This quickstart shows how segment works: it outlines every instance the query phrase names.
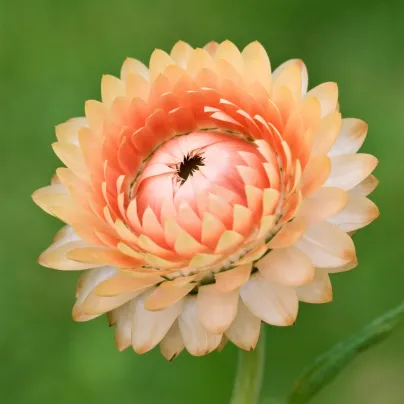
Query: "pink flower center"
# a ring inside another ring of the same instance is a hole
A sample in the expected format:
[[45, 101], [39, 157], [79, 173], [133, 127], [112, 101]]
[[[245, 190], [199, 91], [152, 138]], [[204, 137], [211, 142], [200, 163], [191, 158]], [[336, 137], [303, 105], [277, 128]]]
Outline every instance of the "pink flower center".
[[262, 165], [265, 160], [254, 142], [250, 142], [232, 134], [212, 130], [210, 131], [200, 131], [172, 138], [158, 148], [147, 161], [131, 192], [131, 197], [137, 199], [138, 217], [142, 218], [146, 207], [152, 208], [156, 216], [162, 219], [166, 216], [177, 216], [181, 207], [186, 206], [190, 208], [195, 215], [202, 219], [205, 212], [218, 213], [223, 220], [226, 227], [231, 227], [232, 210], [235, 204], [247, 206], [247, 200], [245, 190], [245, 185], [252, 185], [261, 189], [269, 187], [268, 178]]

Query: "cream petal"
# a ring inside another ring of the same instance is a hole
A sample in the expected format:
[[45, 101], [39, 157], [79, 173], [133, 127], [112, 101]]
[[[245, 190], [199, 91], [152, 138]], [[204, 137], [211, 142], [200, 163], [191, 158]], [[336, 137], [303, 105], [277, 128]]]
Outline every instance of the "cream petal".
[[136, 301], [132, 300], [114, 310], [114, 317], [116, 318], [115, 327], [115, 343], [119, 351], [123, 351], [132, 345], [132, 333], [133, 313], [135, 302]]
[[126, 96], [131, 99], [135, 98], [139, 98], [147, 102], [149, 96], [150, 88], [149, 82], [144, 77], [139, 74], [130, 73], [127, 78], [125, 86]]
[[91, 292], [81, 305], [75, 304], [73, 308], [73, 319], [76, 321], [87, 321], [89, 314], [93, 318], [113, 310], [138, 296], [138, 295], [144, 291], [144, 290], [134, 292], [130, 292], [124, 293], [120, 295], [108, 297], [98, 296], [95, 292]]
[[325, 268], [325, 270], [329, 273], [334, 273], [345, 272], [350, 270], [353, 269], [358, 266], [358, 262], [355, 256], [355, 259], [342, 266], [337, 267], [333, 268]]
[[190, 45], [185, 42], [181, 41], [178, 41], [174, 46], [171, 51], [170, 55], [172, 59], [176, 62], [176, 64], [182, 68], [186, 68], [187, 65], [191, 54], [192, 54], [193, 49]]
[[363, 195], [349, 194], [348, 202], [345, 208], [338, 214], [328, 219], [328, 221], [334, 224], [344, 231], [349, 232], [363, 227], [369, 224], [379, 216], [379, 211], [377, 206], [370, 200]]
[[147, 352], [153, 348], [162, 340], [177, 318], [182, 308], [182, 300], [173, 305], [165, 309], [158, 311], [149, 311], [144, 307], [144, 303], [149, 293], [145, 293], [136, 299], [133, 321], [132, 334], [132, 346], [136, 353], [141, 354]]
[[299, 300], [303, 302], [310, 303], [326, 303], [332, 301], [332, 288], [330, 280], [327, 271], [322, 269], [316, 269], [316, 273], [313, 281], [309, 284], [301, 286], [296, 289], [297, 295]]
[[179, 317], [179, 326], [185, 347], [191, 355], [200, 356], [210, 353], [218, 347], [222, 339], [222, 335], [209, 333], [201, 324], [198, 317], [198, 305], [196, 296], [188, 296], [184, 299], [185, 301], [184, 307]]
[[252, 314], [240, 298], [238, 306], [237, 314], [235, 318], [230, 327], [226, 330], [225, 334], [228, 339], [234, 344], [240, 348], [248, 351], [252, 351], [255, 347], [258, 341], [260, 333], [261, 320], [257, 317]]
[[354, 154], [359, 150], [363, 143], [366, 137], [368, 126], [365, 122], [359, 119], [353, 118], [344, 118], [342, 122], [341, 130], [335, 144], [330, 151], [328, 155], [334, 156], [332, 155]]
[[182, 351], [184, 349], [184, 345], [177, 320], [176, 320], [160, 343], [160, 349], [162, 354], [167, 360], [171, 361], [175, 359]]
[[80, 278], [76, 290], [76, 301], [73, 310], [73, 319], [76, 321], [85, 321], [112, 310], [124, 304], [136, 296], [138, 292], [130, 293], [126, 293], [118, 296], [110, 297], [99, 297], [95, 292], [96, 287], [101, 283], [116, 274], [117, 270], [113, 267], [107, 266], [88, 270]]
[[99, 266], [102, 266], [102, 264], [83, 263], [71, 260], [67, 256], [69, 252], [77, 248], [82, 248], [88, 246], [88, 244], [82, 240], [78, 240], [70, 241], [60, 240], [54, 243], [46, 250], [39, 256], [38, 262], [43, 266], [55, 269], [62, 270], [80, 270], [92, 268]]
[[244, 79], [247, 85], [252, 84], [257, 81], [268, 91], [270, 90], [272, 77], [271, 76], [271, 67], [269, 58], [263, 46], [259, 42], [255, 41], [246, 46], [242, 52], [242, 56], [244, 60]]
[[313, 97], [317, 98], [320, 102], [322, 111], [322, 116], [325, 116], [331, 113], [336, 111], [338, 103], [338, 88], [337, 84], [332, 82], [323, 83], [312, 89], [307, 93], [306, 97]]
[[310, 259], [301, 251], [297, 248], [292, 246], [287, 248], [272, 250], [255, 264], [261, 273], [267, 280], [289, 286], [298, 286], [309, 283], [312, 281], [315, 271]]
[[379, 182], [377, 178], [372, 174], [367, 177], [361, 182], [349, 191], [350, 194], [354, 194], [366, 196], [373, 192], [378, 185]]
[[308, 76], [307, 69], [303, 61], [299, 59], [292, 59], [285, 62], [278, 67], [273, 73], [273, 81], [278, 81], [279, 85], [279, 76], [284, 75], [286, 79], [285, 71], [298, 71], [300, 75], [296, 76], [301, 78], [295, 82], [301, 85], [292, 90], [297, 94], [295, 95], [299, 94], [301, 98], [306, 94], [308, 85]]
[[144, 303], [149, 293], [145, 293], [136, 299], [133, 318], [132, 333], [132, 346], [136, 353], [141, 354], [149, 351], [155, 347], [164, 337], [173, 324], [181, 311], [182, 305], [181, 301], [163, 310], [155, 311], [148, 310], [144, 307]]
[[346, 205], [348, 200], [348, 196], [346, 192], [339, 188], [333, 187], [322, 187], [303, 201], [298, 212], [298, 216], [303, 217], [307, 224], [311, 224], [325, 220], [339, 213]]
[[322, 155], [328, 153], [335, 143], [340, 132], [342, 123], [341, 116], [340, 112], [332, 112], [326, 116], [320, 121], [319, 126], [313, 137], [312, 155]]
[[200, 70], [205, 68], [214, 71], [215, 69], [215, 65], [213, 61], [212, 57], [206, 50], [197, 48], [193, 51], [191, 55], [188, 63], [187, 70], [190, 76], [194, 77]]
[[101, 90], [102, 102], [107, 106], [111, 106], [116, 97], [125, 96], [125, 86], [123, 82], [119, 79], [111, 75], [103, 75], [101, 83]]
[[127, 58], [124, 62], [121, 69], [121, 73], [120, 76], [123, 81], [127, 80], [128, 76], [131, 74], [136, 74], [141, 76], [148, 81], [149, 79], [149, 71], [147, 67], [141, 62], [138, 60], [131, 58]]
[[243, 301], [252, 314], [269, 324], [281, 326], [285, 326], [292, 325], [295, 321], [298, 311], [298, 300], [294, 289], [286, 286], [269, 281], [263, 277], [259, 272], [250, 277], [249, 281], [240, 289], [240, 294]]
[[198, 291], [198, 305], [199, 319], [201, 323], [206, 329], [208, 331], [214, 334], [222, 334], [230, 325], [236, 316], [239, 297], [239, 291], [236, 289], [230, 292], [224, 293], [217, 288], [215, 284], [201, 286]]
[[215, 54], [215, 59], [217, 60], [221, 58], [229, 62], [238, 72], [242, 72], [244, 67], [244, 62], [239, 50], [231, 41], [225, 39], [218, 47]]
[[366, 178], [375, 168], [378, 162], [377, 158], [368, 154], [351, 154], [347, 155], [331, 156], [331, 172], [324, 186], [338, 187], [345, 190], [350, 190]]
[[174, 60], [165, 52], [157, 48], [152, 54], [150, 60], [149, 66], [150, 82], [154, 82], [159, 75], [163, 73], [166, 68], [171, 65], [175, 65]]
[[302, 237], [297, 241], [296, 246], [300, 249], [311, 259], [314, 266], [322, 268], [327, 267], [336, 267], [341, 266], [355, 259], [355, 247], [350, 237], [344, 232], [334, 225], [327, 222], [321, 222], [308, 227]]

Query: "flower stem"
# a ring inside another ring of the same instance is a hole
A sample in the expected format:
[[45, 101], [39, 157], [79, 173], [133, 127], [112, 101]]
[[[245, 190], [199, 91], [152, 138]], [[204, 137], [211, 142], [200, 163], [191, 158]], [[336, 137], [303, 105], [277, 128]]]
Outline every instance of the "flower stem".
[[264, 327], [261, 327], [261, 334], [257, 345], [254, 351], [250, 351], [239, 350], [239, 356], [238, 367], [232, 397], [230, 404], [258, 404], [261, 387], [265, 358], [265, 338]]

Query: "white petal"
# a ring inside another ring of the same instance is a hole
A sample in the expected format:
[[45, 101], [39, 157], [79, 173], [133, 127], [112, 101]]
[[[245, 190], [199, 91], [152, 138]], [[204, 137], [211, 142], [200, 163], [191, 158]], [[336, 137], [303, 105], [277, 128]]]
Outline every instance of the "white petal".
[[241, 299], [240, 300], [238, 306], [237, 314], [232, 324], [227, 330], [225, 334], [230, 341], [240, 348], [249, 351], [254, 349], [258, 341], [260, 333], [261, 320], [253, 315], [247, 308]]
[[349, 193], [353, 194], [353, 193], [366, 196], [373, 192], [377, 186], [379, 182], [377, 178], [372, 174], [371, 174], [361, 182], [349, 191]]
[[363, 143], [365, 139], [367, 133], [368, 125], [363, 121], [359, 119], [351, 118], [346, 118], [342, 120], [342, 125], [341, 130], [336, 142], [332, 148], [329, 153], [330, 156], [334, 155], [353, 154], [359, 150]]
[[346, 206], [348, 199], [347, 193], [342, 189], [334, 187], [322, 187], [316, 191], [307, 198], [303, 200], [298, 212], [298, 216], [303, 218], [307, 224], [313, 224], [320, 221], [323, 221], [339, 213]]
[[115, 342], [120, 352], [131, 346], [132, 338], [132, 333], [133, 313], [135, 301], [133, 300], [114, 310], [114, 316], [116, 319]]
[[308, 303], [324, 303], [332, 301], [332, 288], [329, 276], [326, 270], [316, 269], [316, 273], [315, 277], [311, 283], [306, 285], [301, 286], [297, 288], [297, 295], [299, 300]]
[[349, 155], [331, 156], [331, 172], [324, 186], [333, 187], [338, 187], [344, 190], [350, 190], [366, 178], [375, 168], [378, 161], [374, 156], [367, 154], [351, 154]]
[[369, 224], [379, 216], [379, 211], [376, 205], [369, 199], [362, 195], [350, 194], [348, 200], [346, 207], [338, 214], [328, 219], [328, 221], [334, 224], [344, 231], [349, 232], [363, 227]]
[[291, 247], [273, 250], [266, 255], [255, 264], [262, 274], [267, 280], [289, 286], [299, 286], [311, 282], [314, 276], [314, 268], [312, 265], [311, 261], [302, 251], [292, 245]]
[[201, 286], [198, 291], [198, 304], [199, 318], [202, 325], [210, 332], [214, 334], [222, 334], [230, 325], [236, 316], [239, 297], [239, 292], [237, 289], [227, 293], [220, 292], [214, 283], [210, 285]]
[[256, 316], [268, 324], [283, 326], [292, 325], [295, 321], [298, 310], [298, 302], [295, 290], [292, 288], [266, 280], [260, 273], [255, 273], [250, 279], [240, 290], [240, 294], [247, 308]]
[[162, 354], [167, 360], [171, 361], [175, 359], [181, 352], [184, 348], [184, 344], [181, 335], [178, 323], [176, 320], [163, 339], [160, 344], [160, 349]]
[[179, 326], [185, 347], [191, 355], [197, 356], [201, 356], [211, 352], [217, 348], [221, 342], [222, 336], [221, 334], [213, 334], [208, 332], [202, 325], [199, 320], [198, 311], [197, 296], [190, 296], [185, 297], [184, 307], [182, 312], [179, 317]]
[[150, 293], [144, 293], [136, 300], [135, 307], [135, 311], [133, 319], [132, 338], [132, 345], [134, 350], [139, 354], [147, 352], [153, 348], [162, 340], [177, 318], [182, 308], [183, 302], [180, 301], [165, 309], [158, 311], [150, 311], [144, 308], [144, 301]]
[[355, 247], [350, 237], [334, 225], [327, 222], [320, 222], [307, 228], [303, 236], [296, 242], [296, 246], [302, 250], [312, 261], [313, 265], [320, 268], [341, 266], [355, 259]]

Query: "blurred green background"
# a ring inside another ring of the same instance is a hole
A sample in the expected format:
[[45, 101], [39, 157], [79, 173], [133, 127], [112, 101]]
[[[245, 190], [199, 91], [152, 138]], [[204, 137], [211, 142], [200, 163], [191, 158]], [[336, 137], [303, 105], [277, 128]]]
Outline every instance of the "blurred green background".
[[[317, 355], [399, 302], [404, 296], [403, 245], [404, 100], [403, 3], [388, 1], [364, 1], [342, 0], [338, 2], [283, 0], [186, 1], [90, 0], [53, 1], [49, 0], [0, 0], [0, 105], [1, 137], [0, 156], [1, 190], [0, 368], [0, 396], [3, 403], [94, 403], [145, 404], [226, 403], [230, 395], [237, 357], [236, 349], [229, 345], [224, 351], [196, 359], [185, 353], [169, 364], [156, 350], [140, 357], [132, 351], [118, 353], [113, 342], [113, 331], [107, 327], [105, 317], [83, 324], [71, 321], [71, 309], [77, 273], [63, 273], [40, 267], [36, 262], [37, 256], [50, 242], [60, 223], [37, 208], [30, 199], [31, 191], [46, 184], [59, 163], [50, 146], [54, 139], [54, 126], [71, 117], [83, 115], [84, 100], [100, 97], [100, 80], [103, 73], [118, 74], [121, 63], [128, 55], [146, 61], [155, 47], [168, 50], [179, 38], [199, 47], [208, 41], [230, 39], [241, 47], [257, 39], [267, 48], [274, 67], [289, 58], [301, 57], [308, 65], [311, 87], [326, 80], [339, 83], [341, 108], [345, 117], [360, 117], [369, 123], [369, 136], [362, 150], [376, 155], [381, 160], [376, 173], [382, 182], [372, 197], [381, 209], [381, 216], [374, 224], [355, 235], [360, 265], [356, 270], [333, 277], [334, 303], [318, 306], [302, 304], [297, 324], [291, 328], [267, 327], [267, 365], [264, 384], [265, 404], [278, 404], [303, 369]], [[312, 402], [316, 404], [399, 404], [404, 402], [404, 332], [402, 328], [386, 342], [361, 356]]]

